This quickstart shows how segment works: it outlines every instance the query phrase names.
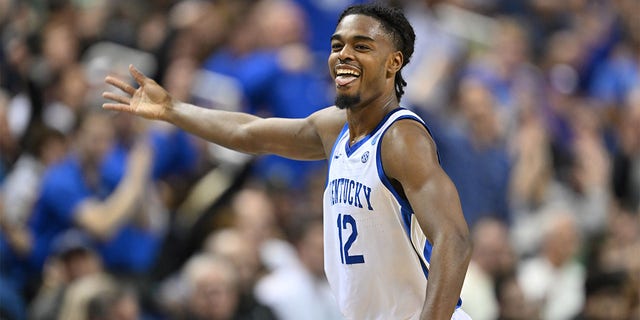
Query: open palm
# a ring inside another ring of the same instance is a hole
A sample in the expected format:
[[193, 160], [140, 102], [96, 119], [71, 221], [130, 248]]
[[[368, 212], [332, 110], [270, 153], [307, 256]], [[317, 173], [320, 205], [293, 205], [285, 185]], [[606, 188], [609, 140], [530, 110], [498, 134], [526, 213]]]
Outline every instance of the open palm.
[[107, 76], [105, 82], [123, 91], [126, 95], [110, 92], [104, 92], [103, 97], [110, 100], [115, 101], [102, 104], [104, 109], [127, 112], [149, 119], [167, 120], [168, 111], [172, 108], [173, 99], [166, 90], [153, 80], [147, 77], [130, 64], [129, 71], [140, 87], [136, 89], [124, 81], [111, 76]]

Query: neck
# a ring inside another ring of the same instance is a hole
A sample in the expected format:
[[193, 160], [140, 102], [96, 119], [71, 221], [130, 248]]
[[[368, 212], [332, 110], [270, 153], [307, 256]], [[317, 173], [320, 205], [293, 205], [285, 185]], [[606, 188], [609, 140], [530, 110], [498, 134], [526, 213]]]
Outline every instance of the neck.
[[373, 130], [387, 114], [398, 107], [399, 103], [394, 93], [379, 101], [367, 102], [355, 107], [347, 109], [347, 118], [350, 135], [350, 144], [353, 144], [363, 138]]

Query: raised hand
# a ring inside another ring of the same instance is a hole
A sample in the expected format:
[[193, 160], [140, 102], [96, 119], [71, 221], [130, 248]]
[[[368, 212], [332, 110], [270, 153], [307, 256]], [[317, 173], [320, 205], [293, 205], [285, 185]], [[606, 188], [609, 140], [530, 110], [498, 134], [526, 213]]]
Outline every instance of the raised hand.
[[140, 87], [136, 89], [127, 83], [110, 75], [105, 78], [105, 82], [123, 91], [126, 95], [110, 92], [104, 92], [103, 97], [116, 103], [110, 102], [102, 104], [104, 109], [127, 112], [149, 119], [168, 120], [169, 114], [173, 107], [174, 100], [165, 89], [153, 80], [147, 77], [130, 64], [129, 69], [131, 74]]

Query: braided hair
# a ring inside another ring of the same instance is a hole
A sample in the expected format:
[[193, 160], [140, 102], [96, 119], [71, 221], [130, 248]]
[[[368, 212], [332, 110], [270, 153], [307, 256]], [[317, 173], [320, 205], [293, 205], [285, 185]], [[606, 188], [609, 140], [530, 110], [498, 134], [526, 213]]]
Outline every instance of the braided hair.
[[413, 28], [406, 18], [401, 10], [397, 8], [383, 6], [375, 4], [364, 4], [351, 6], [344, 10], [338, 20], [338, 24], [345, 16], [357, 14], [369, 16], [379, 21], [383, 29], [390, 34], [395, 47], [398, 50], [403, 54], [403, 64], [401, 68], [395, 75], [395, 90], [398, 101], [404, 93], [404, 88], [407, 84], [401, 74], [402, 68], [409, 63], [411, 57], [414, 51], [415, 35]]

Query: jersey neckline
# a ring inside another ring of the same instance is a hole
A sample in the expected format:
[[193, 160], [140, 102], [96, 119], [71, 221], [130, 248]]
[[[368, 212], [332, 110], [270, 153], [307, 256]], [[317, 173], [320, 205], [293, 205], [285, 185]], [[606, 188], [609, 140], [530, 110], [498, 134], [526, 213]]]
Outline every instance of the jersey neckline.
[[[351, 146], [348, 141], [345, 144], [345, 152], [348, 158], [349, 157], [358, 150], [360, 146], [369, 141], [371, 137], [376, 135], [380, 129], [388, 120], [392, 115], [401, 110], [406, 109], [402, 107], [398, 107], [386, 114], [383, 119], [379, 122], [375, 128], [363, 138]], [[349, 131], [347, 129], [345, 135], [348, 135]], [[344, 125], [348, 128], [348, 122]]]

